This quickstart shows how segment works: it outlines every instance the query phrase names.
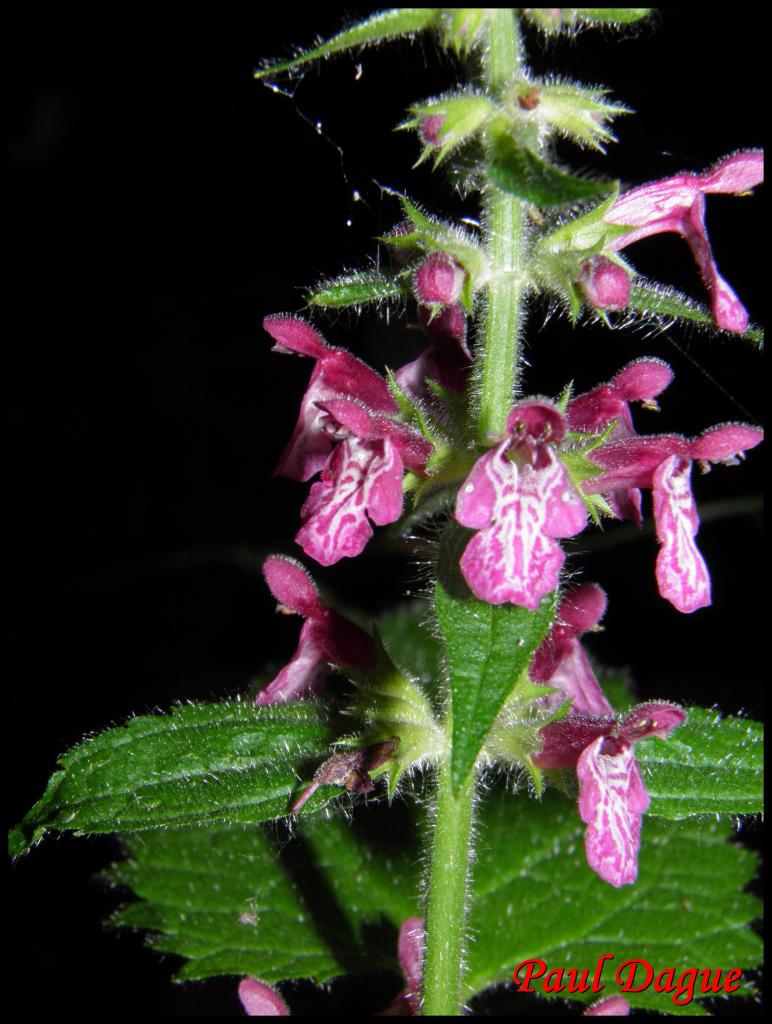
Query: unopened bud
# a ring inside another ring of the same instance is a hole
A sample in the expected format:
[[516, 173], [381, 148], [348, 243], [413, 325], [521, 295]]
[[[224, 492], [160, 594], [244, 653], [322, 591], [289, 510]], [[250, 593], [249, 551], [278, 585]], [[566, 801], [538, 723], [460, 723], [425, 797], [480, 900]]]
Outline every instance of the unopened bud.
[[419, 131], [423, 141], [428, 145], [433, 146], [439, 146], [441, 143], [440, 137], [445, 118], [445, 114], [437, 114], [435, 115], [428, 115], [422, 118], [419, 124]]
[[597, 309], [605, 309], [616, 311], [624, 309], [630, 301], [631, 281], [628, 272], [618, 264], [603, 256], [596, 256], [585, 262], [579, 279], [579, 283], [589, 303]]
[[419, 303], [425, 306], [439, 305], [450, 306], [457, 302], [461, 294], [465, 279], [465, 271], [454, 259], [445, 253], [435, 252], [430, 254], [416, 270], [414, 281], [415, 294]]

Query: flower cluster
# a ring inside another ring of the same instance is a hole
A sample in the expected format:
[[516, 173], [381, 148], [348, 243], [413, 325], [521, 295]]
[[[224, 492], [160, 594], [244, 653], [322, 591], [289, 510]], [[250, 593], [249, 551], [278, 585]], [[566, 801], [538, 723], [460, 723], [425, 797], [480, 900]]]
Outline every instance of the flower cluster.
[[[610, 514], [641, 524], [641, 488], [652, 490], [654, 515], [660, 551], [655, 568], [660, 593], [683, 613], [711, 604], [709, 574], [694, 540], [700, 522], [690, 486], [691, 465], [695, 461], [705, 467], [716, 462], [731, 465], [763, 439], [762, 429], [746, 424], [721, 424], [692, 439], [673, 434], [638, 436], [633, 427], [629, 404], [634, 400], [656, 409], [655, 399], [672, 379], [672, 370], [659, 359], [639, 359], [627, 365], [607, 384], [603, 384], [569, 402], [565, 414], [544, 399], [536, 398], [518, 403], [508, 418], [506, 438], [479, 458], [458, 493], [455, 517], [463, 525], [480, 531], [469, 543], [461, 559], [462, 574], [477, 597], [494, 604], [510, 602], [535, 610], [542, 598], [556, 587], [565, 556], [555, 539], [575, 536], [588, 525], [584, 499], [600, 494]], [[570, 477], [571, 456], [588, 432], [602, 439], [586, 446], [586, 457], [596, 469], [578, 485]]]
[[[441, 448], [446, 466], [463, 467], [452, 479], [456, 487], [454, 517], [473, 534], [465, 541], [458, 568], [475, 598], [494, 605], [513, 604], [534, 611], [560, 586], [566, 556], [559, 541], [576, 536], [601, 515], [643, 523], [642, 491], [651, 491], [657, 542], [656, 579], [661, 595], [686, 614], [711, 603], [709, 571], [696, 545], [699, 518], [691, 487], [691, 465], [733, 464], [762, 440], [762, 430], [748, 424], [721, 424], [692, 439], [678, 434], [639, 435], [633, 422], [632, 403], [653, 411], [674, 374], [664, 361], [649, 357], [629, 361], [610, 381], [557, 402], [540, 396], [522, 398], [512, 406], [502, 434], [475, 448], [463, 431], [453, 439], [433, 431], [449, 393], [465, 393], [472, 359], [466, 340], [476, 256], [467, 239], [409, 207], [410, 218], [387, 238], [415, 299], [418, 322], [430, 341], [416, 359], [395, 371], [391, 382], [344, 350], [330, 346], [309, 324], [294, 316], [270, 316], [264, 323], [278, 350], [311, 358], [314, 366], [295, 427], [276, 472], [302, 482], [317, 476], [303, 505], [297, 542], [307, 555], [325, 567], [362, 552], [377, 526], [395, 522], [402, 515], [405, 470], [422, 493], [431, 488]], [[614, 887], [632, 883], [637, 878], [641, 820], [650, 800], [634, 753], [638, 741], [666, 737], [687, 717], [683, 709], [665, 701], [646, 702], [617, 717], [603, 693], [579, 638], [601, 620], [607, 601], [601, 588], [587, 583], [563, 594], [552, 628], [530, 662], [529, 678], [546, 689], [533, 708], [543, 715], [533, 767], [544, 770], [573, 769], [577, 777], [579, 813], [585, 825], [588, 865]], [[706, 193], [742, 193], [762, 180], [761, 154], [752, 152], [726, 158], [704, 174], [684, 174], [628, 191], [589, 216], [603, 219], [594, 249], [582, 266], [579, 284], [596, 309], [624, 309], [630, 300], [631, 276], [618, 253], [643, 237], [668, 230], [686, 238], [710, 292], [716, 324], [730, 332], [747, 329], [746, 311], [716, 269], [703, 220]], [[376, 659], [375, 644], [364, 631], [324, 605], [308, 573], [292, 559], [273, 555], [264, 565], [265, 579], [281, 610], [304, 618], [296, 654], [256, 698], [259, 704], [319, 696], [331, 666], [366, 670]], [[329, 757], [293, 806], [296, 812], [320, 784], [336, 784], [364, 794], [374, 786], [369, 771], [391, 757], [396, 740]], [[450, 124], [430, 111], [418, 121], [425, 145], [440, 147]], [[416, 1012], [410, 995], [388, 1012]], [[626, 1009], [600, 1004], [593, 1015], [613, 1015]], [[418, 992], [418, 975], [406, 969], [409, 992]], [[448, 252], [438, 248], [437, 238], [448, 238]], [[459, 112], [445, 103], [444, 118]]]

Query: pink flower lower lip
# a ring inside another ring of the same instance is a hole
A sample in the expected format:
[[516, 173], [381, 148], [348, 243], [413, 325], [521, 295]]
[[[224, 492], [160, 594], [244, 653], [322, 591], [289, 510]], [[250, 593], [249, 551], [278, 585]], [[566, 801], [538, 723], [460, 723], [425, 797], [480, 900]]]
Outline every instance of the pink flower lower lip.
[[[479, 531], [466, 547], [461, 560], [461, 570], [467, 583], [478, 598], [493, 604], [511, 602], [535, 610], [545, 595], [555, 589], [565, 557], [556, 539], [578, 534], [586, 524], [586, 507], [553, 449], [553, 443], [560, 441], [565, 431], [563, 415], [551, 403], [538, 399], [520, 403], [510, 414], [506, 428], [513, 433], [479, 459], [457, 494], [455, 516], [460, 524]], [[523, 465], [508, 457], [510, 448], [523, 449], [526, 461]]]

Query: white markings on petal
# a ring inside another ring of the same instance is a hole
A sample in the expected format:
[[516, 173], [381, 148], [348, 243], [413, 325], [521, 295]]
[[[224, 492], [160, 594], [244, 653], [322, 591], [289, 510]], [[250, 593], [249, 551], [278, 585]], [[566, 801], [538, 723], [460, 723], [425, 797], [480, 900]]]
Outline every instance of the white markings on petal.
[[580, 755], [577, 765], [577, 775], [579, 783], [579, 810], [581, 818], [587, 825], [585, 844], [588, 865], [614, 887], [634, 883], [637, 877], [641, 819], [650, 802], [635, 759], [634, 746], [625, 744], [615, 755], [601, 753], [607, 738], [599, 736]]
[[699, 519], [690, 484], [691, 462], [674, 454], [664, 461], [655, 472], [653, 478], [653, 503], [657, 537], [661, 546], [656, 563], [656, 575], [660, 594], [682, 612], [691, 612], [711, 604], [710, 579], [708, 569], [694, 539], [699, 527]]

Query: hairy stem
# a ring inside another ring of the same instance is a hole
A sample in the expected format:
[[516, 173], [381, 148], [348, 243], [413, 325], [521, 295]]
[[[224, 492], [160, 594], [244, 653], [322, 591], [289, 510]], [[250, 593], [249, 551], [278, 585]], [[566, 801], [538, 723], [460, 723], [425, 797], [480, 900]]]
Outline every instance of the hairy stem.
[[473, 772], [455, 794], [452, 785], [449, 757], [440, 767], [438, 773], [426, 920], [426, 941], [422, 1014], [433, 1016], [459, 1016], [463, 1010], [464, 939], [468, 875], [470, 862], [475, 784]]
[[[477, 424], [477, 439], [482, 444], [490, 443], [490, 438], [503, 432], [517, 386], [522, 308], [525, 281], [524, 266], [524, 204], [488, 182], [483, 195], [484, 230], [491, 274], [487, 287], [487, 307], [483, 331], [477, 349], [477, 382], [479, 393]], [[484, 58], [485, 88], [495, 96], [504, 88], [518, 70], [520, 61], [520, 44], [515, 12], [511, 9], [490, 9], [489, 14], [489, 39]]]

